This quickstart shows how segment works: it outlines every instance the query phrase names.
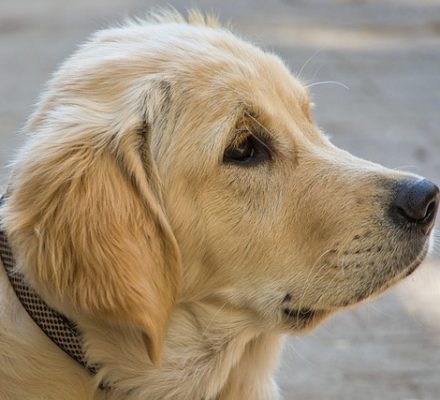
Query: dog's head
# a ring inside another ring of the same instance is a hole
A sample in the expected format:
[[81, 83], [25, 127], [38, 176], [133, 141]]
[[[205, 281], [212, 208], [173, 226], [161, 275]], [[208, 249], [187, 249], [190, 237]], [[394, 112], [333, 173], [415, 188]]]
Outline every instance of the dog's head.
[[59, 69], [26, 129], [32, 134], [16, 161], [3, 218], [24, 273], [47, 301], [70, 315], [75, 313], [140, 328], [145, 333], [152, 360], [157, 360], [167, 320], [176, 301], [211, 301], [246, 310], [272, 329], [296, 331], [308, 329], [330, 313], [376, 295], [414, 270], [425, 256], [439, 200], [438, 188], [429, 181], [357, 158], [333, 146], [313, 122], [309, 94], [277, 57], [260, 50], [195, 14], [189, 24], [175, 16], [158, 22], [138, 23], [98, 33]]

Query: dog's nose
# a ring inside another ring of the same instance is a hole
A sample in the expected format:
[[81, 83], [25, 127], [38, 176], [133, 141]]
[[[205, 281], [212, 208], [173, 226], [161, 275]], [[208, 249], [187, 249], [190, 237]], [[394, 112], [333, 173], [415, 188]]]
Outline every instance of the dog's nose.
[[422, 228], [425, 234], [429, 234], [433, 226], [440, 199], [440, 192], [438, 187], [433, 183], [426, 179], [415, 179], [409, 180], [401, 181], [396, 188], [396, 194], [393, 205], [393, 211], [408, 222], [414, 223]]

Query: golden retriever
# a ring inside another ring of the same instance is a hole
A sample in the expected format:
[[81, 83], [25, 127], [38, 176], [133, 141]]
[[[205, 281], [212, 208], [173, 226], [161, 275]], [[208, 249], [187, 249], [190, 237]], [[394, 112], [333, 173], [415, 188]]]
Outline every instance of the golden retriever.
[[239, 39], [213, 19], [191, 12], [187, 20], [176, 13], [168, 13], [98, 32], [61, 66], [50, 82], [36, 110], [24, 128], [29, 139], [15, 159], [1, 212], [1, 222], [16, 259], [16, 268], [45, 302], [79, 326], [88, 363], [100, 366], [94, 376], [58, 348], [33, 322], [14, 294], [4, 270], [0, 267], [0, 396], [2, 400], [118, 399], [141, 400], [274, 400], [280, 397], [273, 375], [285, 334], [307, 332], [328, 316], [379, 293], [412, 272], [420, 264], [427, 251], [439, 200], [438, 188], [427, 180], [365, 161], [335, 147], [314, 123], [309, 94], [278, 57]]

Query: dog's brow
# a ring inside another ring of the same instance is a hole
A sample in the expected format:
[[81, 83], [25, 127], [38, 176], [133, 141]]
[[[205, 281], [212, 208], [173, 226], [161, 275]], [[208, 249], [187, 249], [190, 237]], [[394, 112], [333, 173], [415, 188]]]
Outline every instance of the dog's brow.
[[273, 134], [274, 133], [270, 130], [263, 124], [251, 113], [247, 111], [245, 111], [245, 116], [251, 119], [258, 125], [268, 134], [272, 136]]

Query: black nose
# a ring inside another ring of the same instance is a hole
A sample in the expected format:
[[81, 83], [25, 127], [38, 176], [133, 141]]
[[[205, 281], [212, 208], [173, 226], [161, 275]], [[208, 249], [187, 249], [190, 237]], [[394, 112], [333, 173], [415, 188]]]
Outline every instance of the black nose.
[[393, 211], [407, 222], [411, 222], [422, 228], [425, 234], [429, 234], [433, 226], [440, 199], [440, 195], [439, 188], [433, 183], [426, 179], [416, 179], [412, 180], [406, 180], [399, 183], [396, 188], [396, 194], [393, 205]]

